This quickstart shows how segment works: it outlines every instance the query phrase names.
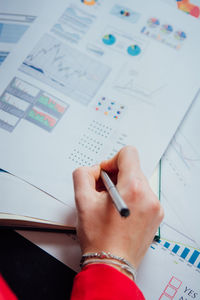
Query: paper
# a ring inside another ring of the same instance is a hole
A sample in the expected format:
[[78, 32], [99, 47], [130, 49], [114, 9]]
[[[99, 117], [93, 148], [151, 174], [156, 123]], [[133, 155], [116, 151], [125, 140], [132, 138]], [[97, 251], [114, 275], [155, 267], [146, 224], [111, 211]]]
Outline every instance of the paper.
[[[138, 148], [145, 175], [150, 175], [195, 95], [199, 82], [197, 74], [198, 67], [199, 44], [198, 26], [192, 18], [189, 23], [186, 16], [160, 1], [154, 1], [150, 4], [142, 1], [127, 1], [125, 7], [117, 6], [115, 1], [97, 2], [90, 6], [80, 0], [48, 4], [48, 15], [43, 9], [33, 25], [26, 31], [13, 52], [7, 58], [1, 66], [0, 99], [0, 120], [1, 152], [0, 163], [1, 167], [47, 192], [68, 205], [74, 208], [71, 173], [79, 165], [91, 165], [109, 156], [125, 144], [133, 144]], [[154, 21], [155, 12], [156, 7], [158, 23]], [[185, 73], [185, 60], [188, 61], [187, 73]], [[130, 10], [130, 18], [126, 17], [126, 12]], [[102, 24], [102, 18], [106, 21]]]
[[200, 247], [200, 237], [199, 228], [200, 224], [199, 215], [200, 206], [199, 199], [200, 189], [199, 185], [200, 163], [200, 142], [198, 136], [200, 125], [199, 115], [200, 107], [200, 96], [198, 96], [192, 106], [169, 146], [162, 160], [162, 171], [161, 175], [162, 181], [161, 189], [162, 193], [161, 202], [167, 202], [185, 226], [192, 234]]
[[[199, 286], [200, 278], [200, 269], [192, 266], [192, 265], [185, 262], [184, 259], [180, 258], [172, 251], [166, 249], [166, 247], [156, 244], [151, 247], [147, 253], [145, 257], [139, 270], [136, 282], [141, 289], [146, 299], [151, 300], [160, 299], [164, 300], [165, 299], [183, 300], [190, 299], [200, 299], [200, 290]], [[193, 261], [195, 258], [195, 254], [192, 259]]]
[[32, 26], [40, 13], [46, 6], [48, 1], [43, 1], [41, 4], [41, 1], [37, 0], [33, 2], [24, 0], [19, 0], [15, 2], [8, 0], [1, 0], [0, 3], [1, 10], [0, 13], [0, 67], [9, 55], [16, 47], [16, 46], [20, 41], [23, 36], [30, 26]]
[[0, 209], [0, 213], [9, 214], [36, 219], [44, 220], [61, 225], [75, 227], [76, 225], [76, 218], [74, 209], [73, 209], [66, 204], [61, 203], [54, 198], [36, 188], [29, 184], [7, 173], [0, 172], [0, 188], [1, 194]]

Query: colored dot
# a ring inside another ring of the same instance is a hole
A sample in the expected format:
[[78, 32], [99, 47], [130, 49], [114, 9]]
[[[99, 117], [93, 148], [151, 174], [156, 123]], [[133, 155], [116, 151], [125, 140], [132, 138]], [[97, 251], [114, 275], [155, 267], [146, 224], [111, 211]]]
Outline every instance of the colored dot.
[[111, 107], [108, 107], [108, 110], [111, 110]]
[[108, 115], [108, 112], [106, 111], [103, 113], [106, 115]]
[[115, 103], [116, 102], [111, 102], [111, 105], [114, 105]]
[[122, 112], [118, 111], [117, 110], [117, 114], [120, 114]]
[[99, 107], [101, 104], [102, 106], [101, 102], [98, 102]]
[[98, 109], [100, 108], [96, 107], [96, 111], [100, 110]]

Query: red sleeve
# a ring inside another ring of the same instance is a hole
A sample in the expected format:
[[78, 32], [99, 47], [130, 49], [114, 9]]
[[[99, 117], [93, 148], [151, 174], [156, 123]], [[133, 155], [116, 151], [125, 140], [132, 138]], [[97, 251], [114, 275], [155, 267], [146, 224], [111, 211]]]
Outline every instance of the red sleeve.
[[85, 266], [79, 274], [75, 278], [71, 296], [71, 300], [125, 300], [145, 300], [144, 296], [135, 283], [128, 277], [116, 269], [108, 265], [104, 264], [90, 264], [92, 265]]
[[1, 275], [0, 276], [0, 300], [17, 300], [17, 298], [10, 289], [6, 283]]

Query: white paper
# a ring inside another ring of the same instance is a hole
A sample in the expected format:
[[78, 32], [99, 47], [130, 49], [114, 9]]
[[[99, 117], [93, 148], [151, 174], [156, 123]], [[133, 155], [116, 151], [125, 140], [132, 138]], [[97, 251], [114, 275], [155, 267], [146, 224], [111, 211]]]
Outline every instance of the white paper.
[[[2, 144], [0, 162], [1, 167], [31, 183], [74, 208], [71, 173], [77, 166], [94, 164], [127, 143], [135, 145], [139, 150], [144, 171], [149, 177], [195, 95], [199, 81], [197, 74], [199, 49], [200, 45], [197, 24], [192, 20], [188, 21], [185, 15], [156, 0], [150, 4], [142, 1], [126, 1], [125, 11], [130, 7], [131, 19], [126, 19], [113, 1], [103, 1], [90, 6], [78, 1], [62, 1], [48, 5], [48, 15], [43, 9], [36, 21], [25, 33], [15, 49], [1, 66], [0, 75], [1, 108], [0, 113], [1, 126], [0, 133]], [[154, 31], [153, 17], [155, 13], [154, 6], [160, 23]], [[171, 27], [162, 26], [169, 23], [173, 25], [173, 32], [170, 36]], [[187, 73], [185, 73], [185, 61], [187, 61]], [[73, 33], [68, 32], [68, 28], [73, 29]], [[117, 108], [112, 111], [112, 104]], [[80, 18], [82, 26], [78, 26]], [[183, 31], [187, 33], [184, 39]]]
[[35, 21], [42, 10], [46, 8], [48, 1], [43, 1], [35, 0], [37, 1], [25, 0], [12, 1], [10, 0], [0, 0], [0, 22], [1, 26], [0, 41], [0, 67], [6, 59], [15, 48], [17, 44], [23, 36], [24, 34]]
[[198, 137], [199, 135], [200, 121], [199, 117], [200, 105], [200, 96], [198, 96], [170, 144], [162, 160], [162, 174], [161, 172], [162, 184], [161, 188], [162, 194], [161, 202], [167, 202], [185, 226], [190, 231], [200, 246], [200, 235], [199, 231], [200, 223], [199, 214], [200, 206], [199, 199], [200, 189], [199, 185], [200, 163], [200, 141]]
[[193, 266], [180, 259], [177, 255], [173, 255], [173, 252], [160, 245], [154, 245], [153, 248], [150, 248], [145, 257], [139, 270], [136, 282], [141, 289], [146, 299], [151, 300], [160, 299], [164, 300], [165, 299], [183, 300], [190, 299], [200, 299], [200, 289], [199, 285], [200, 279], [200, 270]]
[[0, 213], [9, 214], [17, 216], [22, 216], [31, 218], [35, 219], [44, 220], [61, 225], [73, 227], [77, 226], [76, 225], [76, 214], [75, 210], [70, 207], [66, 204], [61, 203], [54, 198], [36, 188], [29, 184], [9, 174], [0, 171], [0, 188], [1, 194], [0, 209]]

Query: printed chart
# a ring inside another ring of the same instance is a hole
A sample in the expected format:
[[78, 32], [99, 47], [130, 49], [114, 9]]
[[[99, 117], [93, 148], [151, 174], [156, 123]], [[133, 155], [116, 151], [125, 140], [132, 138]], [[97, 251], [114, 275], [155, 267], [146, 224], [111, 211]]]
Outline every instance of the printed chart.
[[[176, 0], [178, 8], [183, 11], [197, 18], [199, 18], [200, 16], [200, 6], [194, 4], [193, 4], [191, 0]], [[200, 3], [198, 4], [200, 5]]]
[[97, 119], [98, 120], [92, 120], [89, 124], [85, 131], [82, 135], [72, 151], [69, 156], [69, 160], [73, 162], [75, 167], [84, 166], [90, 166], [98, 162], [98, 157], [103, 150], [105, 145], [105, 142], [110, 138], [113, 133], [114, 128], [110, 125]]
[[30, 16], [26, 15], [16, 14], [0, 13], [0, 43], [9, 43], [13, 44], [17, 43], [29, 27], [30, 23], [35, 22], [33, 21], [37, 18], [34, 16]]
[[43, 91], [18, 78], [14, 78], [0, 98], [0, 128], [12, 132], [18, 124], [23, 118], [45, 130], [52, 131], [55, 126], [60, 119], [68, 108], [68, 104], [65, 103], [49, 95]]
[[185, 32], [179, 28], [174, 28], [173, 25], [164, 23], [160, 20], [157, 18], [153, 17], [148, 19], [146, 25], [142, 28], [141, 33], [145, 35], [145, 36], [155, 40], [167, 46], [176, 50], [179, 50], [182, 46], [187, 36]]
[[[148, 105], [153, 106], [155, 105], [155, 101], [153, 101], [153, 97], [165, 86], [156, 86], [157, 82], [158, 81], [154, 78], [159, 75], [154, 76], [152, 72], [152, 74], [148, 74], [147, 72], [143, 73], [126, 65], [121, 69], [121, 70], [113, 83], [113, 87], [117, 92], [127, 96], [131, 97], [133, 104], [135, 100]], [[136, 47], [129, 51], [138, 51]]]
[[45, 35], [27, 57], [21, 66], [20, 70], [36, 78], [53, 87], [82, 104], [87, 105], [92, 99], [106, 78], [110, 71], [109, 67], [94, 60], [77, 50], [63, 44], [50, 35]]
[[103, 96], [104, 97], [100, 97], [95, 104], [94, 109], [95, 107], [96, 112], [99, 112], [107, 116], [116, 120], [119, 120], [123, 116], [126, 109], [124, 105], [119, 103], [114, 99], [113, 99]]
[[96, 4], [98, 0], [81, 0], [82, 3], [89, 6], [92, 6]]
[[2, 64], [3, 63], [10, 52], [6, 51], [0, 51], [0, 67]]
[[93, 23], [96, 18], [95, 16], [84, 11], [73, 5], [70, 5], [65, 11], [54, 26], [53, 27], [51, 31], [53, 32], [64, 39], [74, 43], [78, 43], [89, 29]]
[[139, 37], [128, 36], [126, 33], [120, 32], [120, 31], [116, 29], [111, 27], [107, 27], [104, 31], [101, 36], [101, 44], [107, 46], [107, 50], [108, 49], [115, 51], [122, 53], [120, 54], [128, 55], [131, 57], [140, 57], [141, 55], [144, 51], [146, 47], [147, 42]]
[[141, 15], [137, 12], [136, 12], [129, 8], [119, 5], [114, 5], [110, 12], [113, 15], [123, 20], [127, 21], [131, 23], [135, 23], [139, 20], [140, 16]]
[[[190, 267], [192, 266], [194, 269], [200, 273], [200, 249], [197, 250], [188, 246], [181, 245], [174, 242], [170, 242], [162, 240], [160, 241], [160, 245], [161, 245], [163, 250], [168, 250], [170, 254], [176, 256], [180, 262], [185, 263]], [[156, 249], [156, 246], [154, 245], [151, 246], [152, 249]]]

